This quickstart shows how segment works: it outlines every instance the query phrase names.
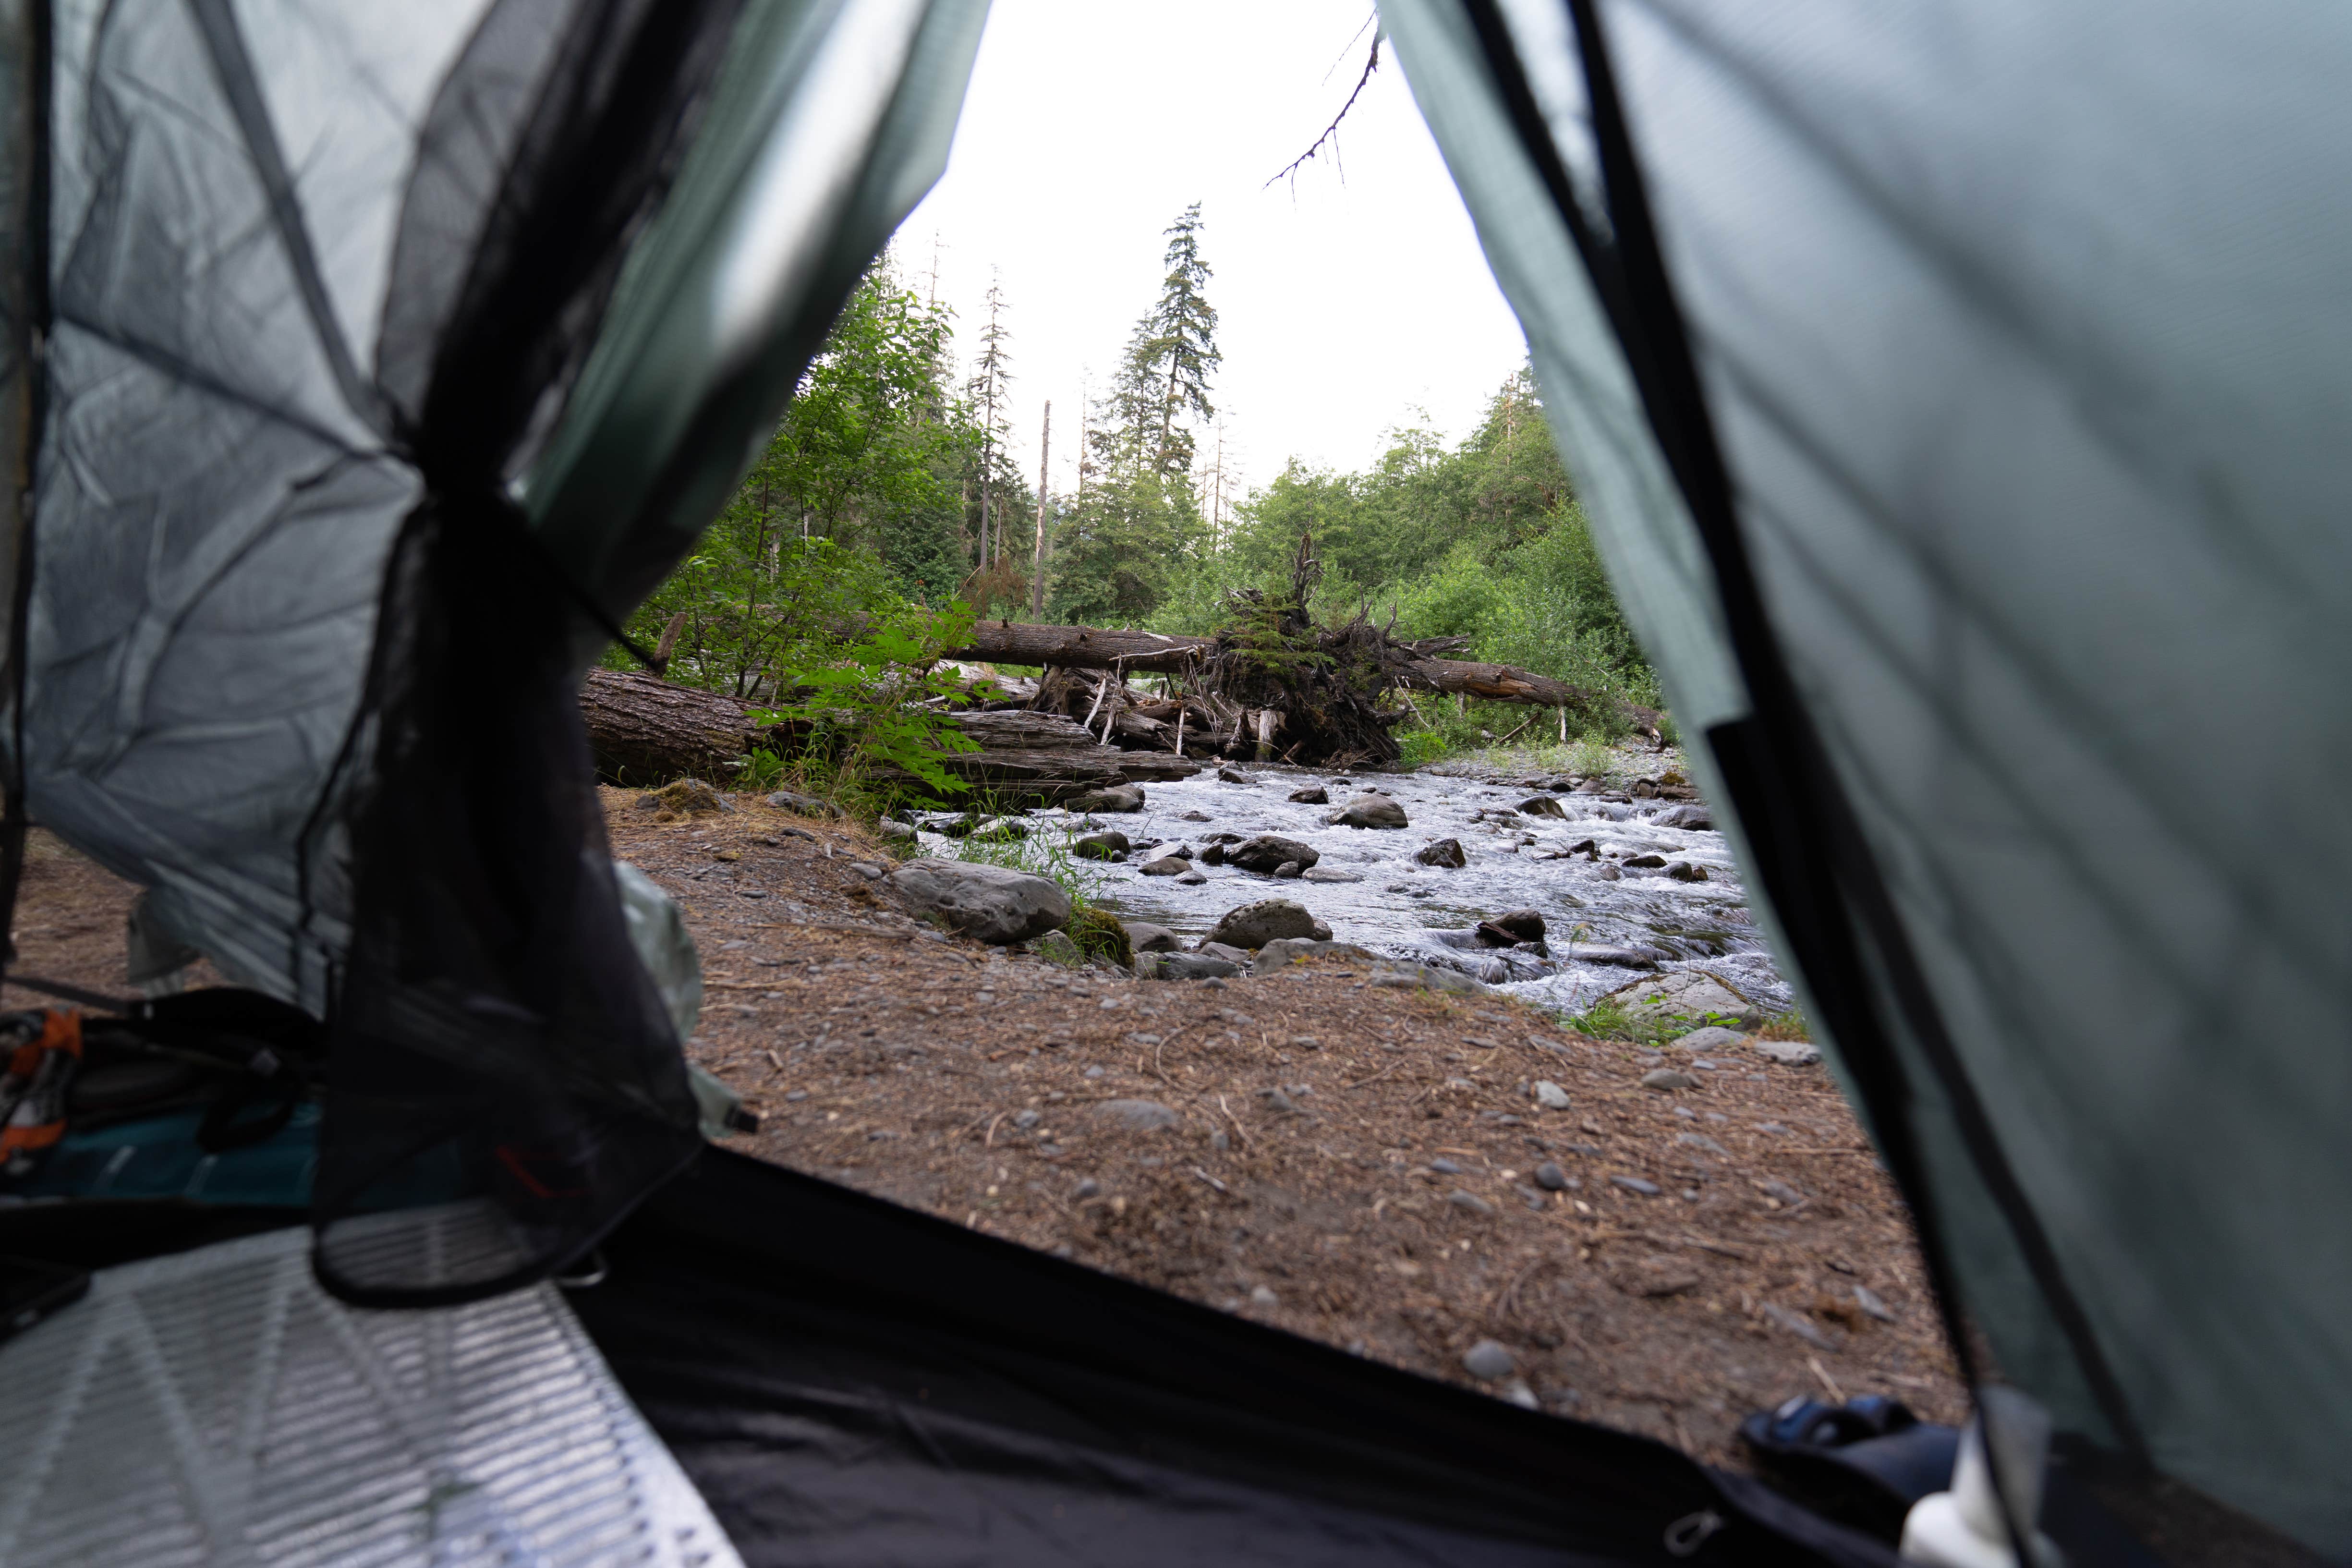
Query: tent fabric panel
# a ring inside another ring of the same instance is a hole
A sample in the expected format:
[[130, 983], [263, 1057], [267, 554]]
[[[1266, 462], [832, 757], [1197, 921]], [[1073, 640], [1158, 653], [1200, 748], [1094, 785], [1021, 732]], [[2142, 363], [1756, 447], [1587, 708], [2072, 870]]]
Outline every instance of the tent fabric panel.
[[1728, 647], [1707, 555], [1646, 425], [1642, 404], [1565, 229], [1490, 90], [1479, 50], [1457, 5], [1423, 0], [1391, 0], [1381, 10], [1416, 100], [1469, 211], [1489, 265], [1526, 332], [1552, 423], [1625, 614], [1654, 658], [1677, 722], [1690, 735], [1748, 713], [1751, 704]]
[[[335, 910], [299, 938], [307, 889], [299, 846], [354, 708], [373, 627], [375, 583], [398, 520], [420, 493], [413, 472], [386, 452], [349, 399], [305, 300], [282, 233], [189, 5], [126, 9], [68, 3], [57, 5], [53, 258], [56, 324], [47, 366], [49, 401], [37, 510], [40, 553], [29, 624], [27, 789], [44, 820], [116, 872], [160, 889], [153, 913], [175, 935], [205, 948], [229, 975], [280, 996], [322, 1006]], [[394, 204], [407, 152], [376, 144], [337, 163], [343, 215], [356, 226], [362, 192]], [[345, 62], [363, 80], [380, 62]]]
[[950, 0], [770, 0], [746, 8], [740, 46], [715, 88], [706, 124], [661, 214], [632, 255], [599, 340], [563, 419], [520, 489], [544, 548], [615, 618], [626, 614], [688, 550], [749, 466], [858, 275], [943, 169], [986, 8]]
[[[2330, 1031], [2347, 914], [2333, 890], [2346, 840], [2326, 805], [2351, 730], [2340, 689], [2347, 539], [2330, 511], [2344, 487], [2344, 266], [2352, 226], [2335, 176], [2350, 31], [2333, 16], [2222, 17], [2169, 5], [2131, 18], [2011, 6], [1744, 15], [1662, 1], [1604, 6], [1673, 272], [1739, 493], [1740, 521], [1786, 659], [1861, 823], [1940, 1016], [2161, 1465], [2336, 1553], [2352, 1539], [2332, 1462], [2334, 1412], [2352, 1391], [2352, 1332], [2336, 1310], [2352, 1279], [2352, 1239], [2309, 1216], [2345, 1193], [2336, 1144], [2352, 1065], [2306, 1048]], [[1969, 1298], [2006, 1369], [2085, 1427], [2092, 1418], [1917, 1056], [1904, 1039], [1915, 1110]], [[2264, 811], [2215, 811], [2210, 737], [2226, 724], [2233, 770], [2277, 795]], [[2295, 824], [2296, 856], [2277, 853], [2278, 823]], [[1573, 270], [1538, 280], [1551, 291], [1582, 287]]]
[[[1686, 757], [1742, 863], [1754, 868], [1760, 859], [1708, 737], [1748, 718], [1750, 700], [1728, 643], [1712, 564], [1654, 438], [1619, 345], [1570, 238], [1499, 100], [1471, 25], [1459, 4], [1391, 0], [1382, 16], [1507, 297], [1525, 327], [1556, 438], [1579, 475], [1640, 471], [1640, 485], [1587, 484], [1588, 510], [1622, 599], [1685, 731]], [[1933, 1173], [1930, 1193], [1913, 1195], [1937, 1205], [1954, 1250], [1969, 1258], [1968, 1278], [1984, 1281], [1988, 1320], [2007, 1331], [2000, 1340], [2005, 1359], [2078, 1430], [2099, 1430], [2098, 1407], [1953, 1121], [1916, 1045], [1896, 1037], [1905, 1089], [1906, 1127]], [[1564, 163], [1589, 190], [1599, 174], [1567, 10], [1531, 0], [1507, 6], [1508, 26]], [[1835, 1077], [1866, 1122], [1877, 1109], [1860, 1090], [1801, 965], [1784, 964]], [[1768, 891], [1751, 877], [1750, 907], [1780, 953], [1795, 952]]]
[[1024, 1562], [1669, 1563], [1668, 1528], [1711, 1510], [1721, 1522], [1691, 1562], [1892, 1564], [1886, 1548], [1718, 1479], [1679, 1453], [1645, 1438], [1549, 1416], [1411, 1374], [793, 1173], [711, 1148], [606, 1240], [607, 1277], [571, 1302], [623, 1385], [700, 1489], [748, 1563], [972, 1561], [974, 1553]]
[[[2332, 1411], [2352, 1397], [2352, 1238], [2275, 1194], [2346, 1193], [2338, 1130], [2352, 1099], [2352, 1064], [2299, 1049], [2337, 1014], [2352, 912], [2329, 890], [2352, 838], [2318, 817], [2352, 729], [2336, 669], [2347, 651], [2345, 364], [2352, 220], [2336, 177], [2348, 117], [2333, 85], [2352, 59], [2352, 30], [2339, 19], [2225, 19], [2169, 6], [2135, 15], [2126, 46], [2090, 15], [1982, 6], [1940, 20], [1825, 14], [1790, 28], [1669, 4], [1624, 9], [1618, 28], [1686, 306], [1702, 337], [1758, 562], [1787, 649], [1979, 1089], [2166, 1468], [2338, 1553], [2352, 1546]], [[2305, 829], [2288, 859], [2260, 815], [2216, 814], [2198, 741], [2227, 711], [2234, 757]], [[2182, 1148], [2229, 1150], [2232, 1179], [2217, 1184]], [[2055, 131], [2032, 105], [2070, 104]], [[2095, 828], [2063, 803], [2096, 801]]]

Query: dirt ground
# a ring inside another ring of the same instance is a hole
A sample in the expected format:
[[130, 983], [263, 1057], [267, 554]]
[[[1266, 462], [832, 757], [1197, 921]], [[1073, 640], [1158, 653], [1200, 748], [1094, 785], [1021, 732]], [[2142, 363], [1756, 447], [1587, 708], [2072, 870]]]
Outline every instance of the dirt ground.
[[[657, 826], [631, 792], [605, 791], [615, 853], [650, 873], [686, 907], [708, 975], [703, 1023], [689, 1049], [762, 1115], [762, 1130], [741, 1143], [761, 1157], [1406, 1368], [1656, 1436], [1715, 1462], [1738, 1462], [1737, 1421], [1792, 1394], [1894, 1394], [1929, 1419], [1958, 1420], [1966, 1409], [1895, 1194], [1825, 1071], [1726, 1056], [1694, 1091], [1641, 1088], [1658, 1054], [1581, 1038], [1514, 1002], [1375, 987], [1363, 969], [1328, 959], [1264, 978], [1150, 983], [930, 935], [875, 891], [884, 856], [859, 830], [744, 804], [735, 813]], [[1464, 1366], [1465, 1353], [1490, 1338], [1511, 1352], [1512, 1372], [1483, 1382]], [[1540, 1110], [1530, 1089], [1544, 1079], [1568, 1091], [1569, 1110]], [[1565, 1186], [1546, 1192], [1535, 1173], [1549, 1163]]]

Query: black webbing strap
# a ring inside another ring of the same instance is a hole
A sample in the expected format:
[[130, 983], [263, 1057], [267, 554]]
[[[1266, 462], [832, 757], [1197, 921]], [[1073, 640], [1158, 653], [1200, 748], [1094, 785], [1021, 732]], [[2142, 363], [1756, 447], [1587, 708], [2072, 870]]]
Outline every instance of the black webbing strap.
[[35, 563], [35, 478], [47, 411], [47, 346], [52, 320], [50, 280], [51, 139], [53, 28], [50, 0], [33, 0], [26, 9], [26, 112], [28, 119], [26, 202], [22, 255], [10, 259], [26, 279], [25, 309], [17, 349], [26, 384], [26, 416], [19, 473], [12, 478], [17, 491], [18, 514], [14, 521], [15, 559], [6, 668], [10, 729], [4, 803], [0, 803], [0, 981], [16, 958], [14, 919], [21, 883], [29, 818], [26, 757], [28, 627]]
[[1567, 0], [1585, 79], [1610, 232], [1601, 233], [1590, 219], [1540, 112], [1495, 0], [1463, 0], [1505, 105], [1584, 263], [1628, 364], [1648, 421], [1712, 563], [1729, 642], [1750, 692], [1752, 715], [1710, 731], [1707, 737], [1746, 830], [1756, 870], [1871, 1116], [1889, 1168], [1910, 1205], [1930, 1283], [1957, 1359], [1972, 1388], [1982, 1377], [1961, 1312], [1958, 1281], [1911, 1113], [1914, 1099], [1887, 1022], [1875, 1008], [1875, 976], [1883, 975], [1942, 1090], [1973, 1163], [2012, 1233], [2104, 1415], [2127, 1455], [2145, 1465], [2148, 1450], [2125, 1396], [1948, 1037], [1866, 839], [1789, 672], [1738, 525], [1731, 485], [1679, 307], [1667, 274], [1593, 0]]

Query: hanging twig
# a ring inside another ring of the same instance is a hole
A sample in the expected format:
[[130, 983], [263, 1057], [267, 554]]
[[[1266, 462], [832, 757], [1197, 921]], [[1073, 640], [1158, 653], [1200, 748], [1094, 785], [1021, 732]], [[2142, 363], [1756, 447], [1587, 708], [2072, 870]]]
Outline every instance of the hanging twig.
[[1287, 177], [1294, 179], [1296, 173], [1317, 155], [1335, 135], [1340, 124], [1373, 73], [1379, 61], [1381, 38], [1376, 31], [1367, 63], [1354, 89], [1327, 129], [1307, 151], [1265, 183], [1264, 188]]

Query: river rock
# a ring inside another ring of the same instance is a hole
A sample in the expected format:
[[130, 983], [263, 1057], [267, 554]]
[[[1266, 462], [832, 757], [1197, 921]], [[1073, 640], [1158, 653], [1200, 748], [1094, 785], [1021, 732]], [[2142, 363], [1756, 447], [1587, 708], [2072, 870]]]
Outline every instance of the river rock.
[[1509, 942], [1543, 941], [1548, 928], [1540, 912], [1533, 909], [1520, 909], [1494, 915], [1478, 926], [1479, 932], [1499, 938], [1507, 946]]
[[1686, 830], [1712, 830], [1714, 826], [1710, 809], [1703, 805], [1681, 805], [1663, 811], [1652, 819], [1653, 826]]
[[1495, 1382], [1512, 1376], [1516, 1370], [1515, 1359], [1509, 1350], [1495, 1340], [1486, 1339], [1479, 1342], [1464, 1354], [1462, 1364], [1470, 1374], [1483, 1381]]
[[1663, 1091], [1696, 1089], [1700, 1087], [1699, 1080], [1685, 1073], [1670, 1068], [1655, 1068], [1643, 1075], [1640, 1081], [1643, 1087]]
[[1458, 839], [1447, 838], [1433, 842], [1416, 852], [1413, 858], [1417, 863], [1427, 866], [1452, 868], [1462, 868], [1466, 865], [1466, 857]]
[[1712, 1016], [1750, 1029], [1762, 1026], [1762, 1011], [1728, 984], [1703, 971], [1691, 968], [1618, 988], [1602, 1000], [1619, 1005], [1630, 1017], [1643, 1021], [1687, 1018], [1696, 1023]]
[[879, 837], [887, 842], [913, 844], [918, 841], [918, 830], [911, 826], [887, 818], [882, 818], [877, 822], [877, 830]]
[[766, 796], [766, 805], [802, 816], [819, 818], [836, 818], [842, 816], [840, 808], [831, 802], [799, 792], [779, 789]]
[[1662, 1189], [1655, 1184], [1643, 1178], [1622, 1174], [1612, 1174], [1608, 1178], [1612, 1184], [1627, 1191], [1646, 1196], [1659, 1196]]
[[[1242, 973], [1242, 966], [1234, 962], [1210, 954], [1195, 952], [1166, 952], [1148, 955], [1153, 966], [1146, 977], [1172, 981], [1193, 981], [1233, 976]], [[1147, 974], [1139, 966], [1137, 973]]]
[[1286, 863], [1296, 863], [1303, 869], [1318, 863], [1319, 852], [1304, 843], [1276, 835], [1265, 834], [1247, 838], [1226, 848], [1223, 860], [1245, 870], [1269, 875]]
[[1710, 1026], [1689, 1032], [1668, 1042], [1671, 1047], [1698, 1054], [1729, 1051], [1746, 1043], [1747, 1037], [1738, 1031], [1717, 1026]]
[[1145, 793], [1139, 785], [1120, 784], [1085, 792], [1063, 803], [1065, 809], [1077, 813], [1098, 811], [1116, 814], [1128, 814], [1143, 811], [1146, 802]]
[[1359, 874], [1333, 868], [1318, 866], [1303, 870], [1302, 879], [1309, 882], [1328, 884], [1340, 884], [1359, 882], [1364, 879]]
[[1303, 867], [1301, 862], [1294, 860], [1285, 862], [1276, 868], [1272, 875], [1277, 879], [1299, 879], [1303, 875]]
[[1196, 869], [1190, 869], [1174, 879], [1177, 886], [1197, 886], [1205, 885], [1209, 879], [1204, 874]]
[[1191, 860], [1168, 854], [1139, 867], [1139, 874], [1150, 877], [1177, 877], [1191, 871], [1192, 868]]
[[1570, 1109], [1570, 1099], [1563, 1088], [1549, 1080], [1538, 1080], [1534, 1086], [1534, 1093], [1538, 1103], [1547, 1110], [1565, 1111]]
[[1204, 940], [1249, 950], [1259, 950], [1271, 942], [1285, 939], [1312, 939], [1315, 918], [1304, 906], [1286, 899], [1265, 899], [1240, 905], [1225, 912]]
[[1753, 1046], [1758, 1053], [1783, 1065], [1797, 1066], [1811, 1065], [1821, 1060], [1821, 1054], [1815, 1046], [1801, 1042], [1759, 1040]]
[[984, 844], [1018, 842], [1025, 839], [1028, 835], [1026, 824], [1012, 816], [998, 816], [983, 820], [973, 826], [965, 837], [971, 842]]
[[1015, 943], [1066, 926], [1072, 907], [1063, 889], [1046, 879], [993, 865], [925, 858], [908, 861], [886, 879], [908, 906], [977, 940], [1001, 945]]
[[1570, 1184], [1568, 1177], [1558, 1164], [1550, 1162], [1544, 1162], [1537, 1165], [1531, 1173], [1535, 1184], [1544, 1191], [1556, 1192], [1568, 1190]]
[[1223, 843], [1209, 842], [1197, 856], [1200, 865], [1217, 866], [1225, 863], [1226, 847]]
[[1157, 924], [1137, 921], [1120, 922], [1129, 937], [1132, 952], [1162, 952], [1179, 951], [1181, 942], [1171, 929]]
[[1114, 829], [1084, 836], [1072, 842], [1072, 852], [1080, 858], [1098, 860], [1112, 860], [1133, 847], [1126, 835]]
[[1237, 784], [1254, 784], [1256, 781], [1253, 776], [1230, 767], [1221, 766], [1217, 769], [1217, 776], [1221, 781]]
[[1291, 803], [1307, 805], [1325, 805], [1328, 803], [1328, 795], [1327, 790], [1320, 786], [1308, 786], [1293, 792], [1288, 797]]
[[1222, 959], [1238, 965], [1247, 965], [1251, 959], [1251, 954], [1248, 951], [1217, 941], [1203, 939], [1193, 951], [1203, 955]]
[[1621, 864], [1622, 868], [1659, 869], [1667, 864], [1663, 857], [1655, 854], [1644, 854], [1625, 858]]
[[1376, 987], [1403, 989], [1423, 988], [1454, 994], [1472, 995], [1489, 995], [1489, 987], [1459, 972], [1430, 964], [1406, 962], [1381, 963], [1368, 982]]
[[1386, 795], [1364, 794], [1357, 796], [1333, 819], [1333, 825], [1369, 829], [1401, 829], [1408, 826], [1407, 815], [1402, 805]]
[[1275, 939], [1257, 950], [1255, 967], [1261, 974], [1299, 960], [1325, 956], [1336, 956], [1354, 962], [1378, 963], [1377, 955], [1360, 946], [1312, 937]]
[[1094, 1109], [1097, 1119], [1115, 1122], [1130, 1131], [1150, 1132], [1172, 1128], [1180, 1122], [1178, 1113], [1164, 1103], [1148, 1100], [1114, 1100], [1102, 1103]]
[[1666, 866], [1665, 874], [1670, 879], [1687, 883], [1704, 882], [1709, 879], [1708, 874], [1705, 868], [1686, 861], [1675, 861]]
[[1548, 795], [1531, 797], [1521, 802], [1516, 809], [1525, 814], [1558, 819], [1566, 819], [1565, 810], [1557, 800]]

